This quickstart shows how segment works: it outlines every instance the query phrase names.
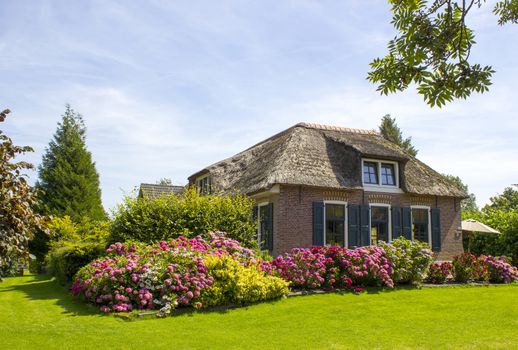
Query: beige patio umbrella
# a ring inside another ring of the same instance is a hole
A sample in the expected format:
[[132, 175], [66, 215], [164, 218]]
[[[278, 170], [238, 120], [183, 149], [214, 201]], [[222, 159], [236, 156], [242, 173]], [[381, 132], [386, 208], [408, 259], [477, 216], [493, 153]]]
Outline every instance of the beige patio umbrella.
[[468, 252], [470, 252], [471, 240], [472, 233], [481, 233], [500, 234], [500, 232], [487, 225], [484, 224], [473, 219], [466, 219], [468, 220], [463, 220], [461, 224], [463, 233], [464, 233], [465, 231], [468, 236]]

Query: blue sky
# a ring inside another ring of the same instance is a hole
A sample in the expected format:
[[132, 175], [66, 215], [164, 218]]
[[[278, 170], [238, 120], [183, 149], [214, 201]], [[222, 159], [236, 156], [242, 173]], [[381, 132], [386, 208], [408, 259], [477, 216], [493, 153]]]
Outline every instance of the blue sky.
[[38, 165], [67, 102], [84, 116], [88, 129], [87, 142], [100, 174], [104, 206], [110, 209], [141, 182], [153, 182], [164, 177], [171, 178], [175, 184], [185, 184], [187, 176], [210, 164], [234, 154], [300, 121], [370, 129], [377, 128], [383, 114], [390, 113], [419, 150], [418, 157], [438, 171], [459, 175], [476, 195], [480, 206], [509, 185], [518, 182], [518, 94], [518, 31], [511, 25], [499, 27], [490, 11], [492, 0], [469, 20], [477, 35], [477, 45], [472, 52], [473, 61], [493, 65], [496, 72], [490, 92], [450, 104], [441, 109], [430, 109], [412, 89], [396, 95], [380, 96], [365, 78], [372, 58], [385, 55], [387, 41], [396, 34], [389, 23], [391, 16], [387, 2], [378, 0], [331, 1], [0, 1], [0, 108], [9, 108], [14, 112], [2, 128], [20, 145], [32, 145], [37, 151], [25, 158]]

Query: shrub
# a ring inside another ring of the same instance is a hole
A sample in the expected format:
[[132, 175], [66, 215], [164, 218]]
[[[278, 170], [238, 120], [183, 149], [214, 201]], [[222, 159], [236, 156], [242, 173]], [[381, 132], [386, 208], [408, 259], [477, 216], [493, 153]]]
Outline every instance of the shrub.
[[470, 281], [489, 281], [489, 273], [487, 265], [482, 262], [478, 257], [470, 253], [464, 253], [454, 257], [452, 261], [453, 265], [453, 276], [455, 281], [463, 283]]
[[433, 253], [429, 248], [428, 244], [421, 242], [408, 240], [403, 237], [400, 237], [390, 243], [381, 242], [380, 247], [384, 249], [388, 258], [394, 265], [394, 269], [392, 277], [395, 283], [400, 284], [410, 283], [417, 284], [423, 281], [429, 268], [433, 262]]
[[443, 262], [439, 263], [435, 263], [430, 267], [427, 278], [426, 280], [431, 283], [436, 284], [441, 284], [445, 283], [447, 279], [451, 274], [453, 270], [453, 265], [449, 262]]
[[278, 257], [271, 262], [270, 267], [264, 267], [269, 265], [267, 264], [263, 264], [262, 268], [269, 271], [273, 271], [285, 280], [290, 282], [290, 286], [297, 288], [308, 289], [314, 289], [319, 288], [324, 284], [327, 271], [326, 268], [326, 258], [323, 254], [317, 253], [313, 253], [310, 249], [300, 248], [295, 248], [290, 252]]
[[189, 239], [182, 236], [169, 242], [162, 241], [149, 246], [140, 242], [119, 243], [110, 245], [106, 256], [89, 264], [81, 269], [76, 276], [76, 280], [72, 288], [73, 293], [98, 306], [104, 312], [112, 312], [129, 311], [135, 309], [160, 309], [159, 315], [165, 315], [178, 306], [191, 306], [197, 308], [229, 302], [249, 302], [268, 299], [286, 294], [287, 288], [286, 282], [266, 275], [255, 266], [261, 262], [255, 259], [254, 251], [240, 245], [237, 241], [227, 238], [221, 233], [209, 233], [210, 240], [206, 240], [199, 236]]
[[30, 267], [32, 272], [42, 272], [46, 255], [56, 246], [60, 247], [67, 244], [63, 243], [68, 241], [68, 245], [72, 245], [76, 242], [93, 243], [105, 244], [108, 236], [110, 222], [106, 220], [102, 221], [94, 221], [85, 217], [79, 223], [74, 221], [68, 216], [62, 217], [53, 217], [47, 224], [47, 233], [37, 229], [33, 238], [29, 244], [29, 251], [36, 257], [36, 261], [31, 261]]
[[479, 261], [487, 267], [489, 276], [489, 281], [496, 283], [510, 283], [518, 280], [518, 269], [507, 262], [505, 257], [498, 258], [491, 256], [480, 256]]
[[204, 306], [210, 306], [231, 303], [248, 303], [278, 298], [288, 294], [288, 283], [277, 277], [266, 275], [264, 271], [259, 270], [256, 265], [243, 266], [237, 261], [228, 256], [207, 256], [204, 261], [208, 269], [208, 274], [214, 278], [214, 281], [210, 287], [202, 292], [202, 296], [201, 301]]
[[228, 237], [235, 239], [248, 247], [256, 247], [257, 243], [256, 236], [256, 226], [251, 217], [253, 202], [247, 197], [243, 195], [224, 196], [208, 195], [200, 195], [195, 188], [190, 188], [181, 195], [164, 195], [155, 199], [126, 197], [123, 203], [118, 206], [114, 214], [115, 218], [110, 230], [110, 242], [134, 240], [149, 243], [176, 238], [180, 236], [193, 237], [195, 232], [206, 236], [210, 231], [225, 231]]
[[[289, 282], [294, 287], [306, 289], [324, 288], [328, 289], [339, 288], [350, 288], [354, 286], [380, 286], [384, 285], [390, 288], [394, 286], [391, 276], [392, 272], [392, 264], [387, 257], [384, 250], [375, 246], [362, 247], [351, 250], [335, 246], [327, 247], [314, 247], [310, 249], [294, 249], [290, 252], [271, 261], [271, 270]], [[269, 271], [269, 267], [263, 264], [262, 268]]]
[[74, 276], [80, 268], [81, 268], [102, 255], [104, 251], [104, 245], [96, 242], [67, 242], [66, 241], [55, 243], [47, 255], [45, 263], [48, 272], [57, 278], [56, 279], [62, 283], [67, 283], [72, 281]]

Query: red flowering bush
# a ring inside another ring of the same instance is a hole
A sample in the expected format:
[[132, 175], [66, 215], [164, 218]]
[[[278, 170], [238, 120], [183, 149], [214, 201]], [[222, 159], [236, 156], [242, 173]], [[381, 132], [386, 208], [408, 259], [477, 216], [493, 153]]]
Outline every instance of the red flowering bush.
[[430, 268], [428, 272], [427, 281], [434, 284], [441, 284], [445, 283], [447, 279], [451, 274], [453, 270], [453, 264], [449, 262], [441, 262], [439, 263], [434, 263]]
[[453, 274], [454, 280], [458, 282], [479, 281], [489, 281], [489, 273], [487, 265], [482, 262], [478, 257], [470, 253], [464, 253], [454, 257], [452, 261], [453, 265]]
[[[160, 309], [160, 315], [168, 314], [174, 308], [181, 305], [201, 308], [204, 294], [214, 285], [215, 277], [204, 261], [208, 256], [227, 257], [243, 266], [242, 273], [248, 274], [248, 267], [255, 268], [258, 263], [252, 250], [242, 247], [237, 241], [227, 238], [221, 233], [211, 233], [209, 242], [199, 236], [190, 239], [180, 237], [169, 242], [160, 242], [153, 245], [146, 245], [141, 243], [113, 244], [107, 249], [107, 255], [103, 258], [92, 262], [78, 272], [71, 290], [74, 295], [83, 297], [87, 301], [99, 306], [101, 311], [106, 312], [130, 311], [134, 309]], [[260, 280], [264, 293], [254, 296], [254, 300], [259, 298], [268, 299], [281, 296], [287, 292], [278, 281], [263, 273], [253, 274], [254, 279]], [[246, 294], [239, 300], [248, 300]], [[274, 289], [273, 293], [269, 288]]]

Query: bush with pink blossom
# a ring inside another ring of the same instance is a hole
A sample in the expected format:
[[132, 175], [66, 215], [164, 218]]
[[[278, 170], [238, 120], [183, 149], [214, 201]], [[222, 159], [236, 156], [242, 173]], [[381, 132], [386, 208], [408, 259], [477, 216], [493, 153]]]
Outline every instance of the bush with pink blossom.
[[448, 277], [452, 274], [453, 268], [452, 263], [448, 262], [438, 262], [431, 265], [427, 276], [426, 281], [435, 284], [441, 284], [445, 283]]
[[[79, 296], [96, 305], [104, 312], [119, 312], [137, 309], [159, 309], [162, 316], [178, 306], [204, 307], [202, 294], [207, 292], [214, 285], [215, 279], [205, 262], [206, 257], [227, 257], [243, 267], [243, 272], [261, 263], [255, 258], [254, 251], [241, 246], [237, 241], [226, 238], [221, 232], [210, 233], [210, 240], [206, 241], [199, 236], [190, 239], [180, 237], [169, 242], [161, 242], [151, 245], [133, 242], [112, 244], [107, 250], [107, 255], [103, 258], [92, 262], [78, 272], [71, 290], [74, 295]], [[263, 293], [265, 299], [282, 296], [287, 292], [280, 287], [276, 279], [271, 286], [279, 293]], [[256, 277], [271, 281], [271, 277], [261, 271]], [[247, 295], [240, 298], [246, 301]]]
[[352, 250], [335, 246], [321, 246], [308, 249], [297, 248], [273, 260], [270, 265], [266, 264], [261, 265], [263, 269], [279, 276], [290, 282], [291, 286], [295, 288], [308, 289], [322, 288], [326, 289], [343, 288], [351, 288], [361, 286], [386, 286], [393, 289], [394, 284], [391, 277], [393, 266], [382, 248], [372, 246], [362, 247]]

